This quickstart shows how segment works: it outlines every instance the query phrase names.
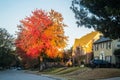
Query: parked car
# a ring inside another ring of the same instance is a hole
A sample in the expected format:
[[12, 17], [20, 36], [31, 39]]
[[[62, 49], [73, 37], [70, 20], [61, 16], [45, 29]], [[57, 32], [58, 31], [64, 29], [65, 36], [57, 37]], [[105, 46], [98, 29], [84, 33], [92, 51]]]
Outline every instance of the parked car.
[[112, 65], [107, 61], [98, 59], [94, 59], [90, 61], [90, 66], [94, 68], [96, 67], [100, 67], [98, 68], [103, 67], [110, 67]]

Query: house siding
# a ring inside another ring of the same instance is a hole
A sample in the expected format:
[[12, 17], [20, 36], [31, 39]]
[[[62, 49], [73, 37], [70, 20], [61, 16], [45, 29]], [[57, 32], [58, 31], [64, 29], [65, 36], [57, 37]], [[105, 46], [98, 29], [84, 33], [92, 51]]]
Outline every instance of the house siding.
[[[93, 53], [92, 55], [93, 50], [91, 49], [93, 49], [92, 45], [93, 47], [93, 42], [99, 39], [99, 36], [102, 35], [98, 32], [92, 32], [84, 36], [79, 39], [75, 39], [75, 42], [74, 43], [72, 52], [73, 58], [75, 57], [76, 58], [84, 55], [85, 56], [86, 56], [84, 61], [87, 65], [89, 63], [93, 56], [92, 57]], [[79, 48], [79, 52], [77, 52], [77, 48]], [[79, 56], [76, 54], [81, 54]], [[73, 63], [74, 63], [74, 62], [73, 61]]]
[[[99, 58], [100, 60], [100, 56], [103, 52], [105, 60], [111, 62], [112, 64], [116, 64], [116, 58], [114, 54], [113, 54], [116, 49], [120, 49], [120, 45], [119, 47], [120, 43], [120, 42], [117, 41], [119, 40], [110, 40], [112, 41], [108, 41], [97, 43], [94, 44], [93, 47], [94, 58]], [[110, 59], [110, 60], [109, 61], [109, 59]]]

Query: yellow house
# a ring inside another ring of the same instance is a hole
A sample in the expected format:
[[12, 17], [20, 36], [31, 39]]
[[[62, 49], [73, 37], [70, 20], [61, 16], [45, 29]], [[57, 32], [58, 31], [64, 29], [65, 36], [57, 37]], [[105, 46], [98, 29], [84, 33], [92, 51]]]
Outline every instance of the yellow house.
[[102, 37], [95, 42], [94, 43], [93, 47], [94, 59], [99, 59], [107, 61], [113, 64], [120, 63], [120, 53], [119, 55], [115, 55], [114, 52], [115, 50], [120, 49], [120, 40], [112, 40], [109, 38]]
[[[86, 56], [82, 59], [82, 61], [86, 62], [86, 63], [89, 63], [89, 61], [90, 59], [89, 59], [89, 55], [91, 55], [92, 51], [93, 42], [99, 39], [99, 37], [101, 34], [98, 32], [95, 31], [87, 34], [79, 39], [75, 39], [74, 45], [73, 45], [73, 49], [72, 49], [73, 63], [75, 61], [75, 59], [77, 59], [78, 58], [80, 60], [82, 58], [81, 56]], [[79, 57], [79, 58], [78, 57]]]

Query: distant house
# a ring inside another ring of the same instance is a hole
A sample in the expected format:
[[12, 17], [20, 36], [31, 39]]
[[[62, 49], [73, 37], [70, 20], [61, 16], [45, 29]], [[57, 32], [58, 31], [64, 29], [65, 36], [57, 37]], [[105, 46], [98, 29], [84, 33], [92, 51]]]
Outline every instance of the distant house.
[[94, 58], [97, 59], [105, 60], [113, 64], [120, 63], [120, 54], [115, 55], [115, 50], [116, 50], [120, 49], [120, 40], [111, 40], [110, 38], [100, 37], [100, 39], [98, 39], [98, 40], [94, 42], [93, 47]]
[[88, 62], [91, 60], [92, 54], [92, 50], [93, 42], [99, 39], [99, 37], [101, 34], [100, 33], [95, 31], [96, 32], [92, 32], [88, 34], [87, 34], [79, 39], [75, 39], [75, 40], [72, 51], [73, 61], [74, 64], [76, 60], [77, 61], [80, 61], [77, 63], [81, 63], [79, 62], [83, 61], [86, 63], [90, 63]]

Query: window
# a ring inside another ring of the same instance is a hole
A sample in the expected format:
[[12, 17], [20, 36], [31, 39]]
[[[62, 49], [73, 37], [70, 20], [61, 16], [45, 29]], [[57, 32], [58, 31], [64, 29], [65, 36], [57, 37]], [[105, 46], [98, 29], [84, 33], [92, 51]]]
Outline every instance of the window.
[[99, 49], [99, 44], [96, 45], [97, 49], [98, 51]]
[[111, 42], [109, 42], [109, 46], [108, 46], [110, 50], [111, 48]]
[[106, 42], [106, 49], [108, 49], [108, 42]]
[[99, 44], [101, 45], [101, 49], [102, 48], [102, 44], [104, 43]]
[[120, 44], [119, 44], [116, 46], [120, 48]]
[[94, 46], [94, 50], [97, 51], [98, 49], [98, 44], [95, 44]]
[[111, 62], [111, 56], [106, 56], [105, 59], [106, 61]]
[[104, 49], [104, 42], [102, 46], [103, 46]]

